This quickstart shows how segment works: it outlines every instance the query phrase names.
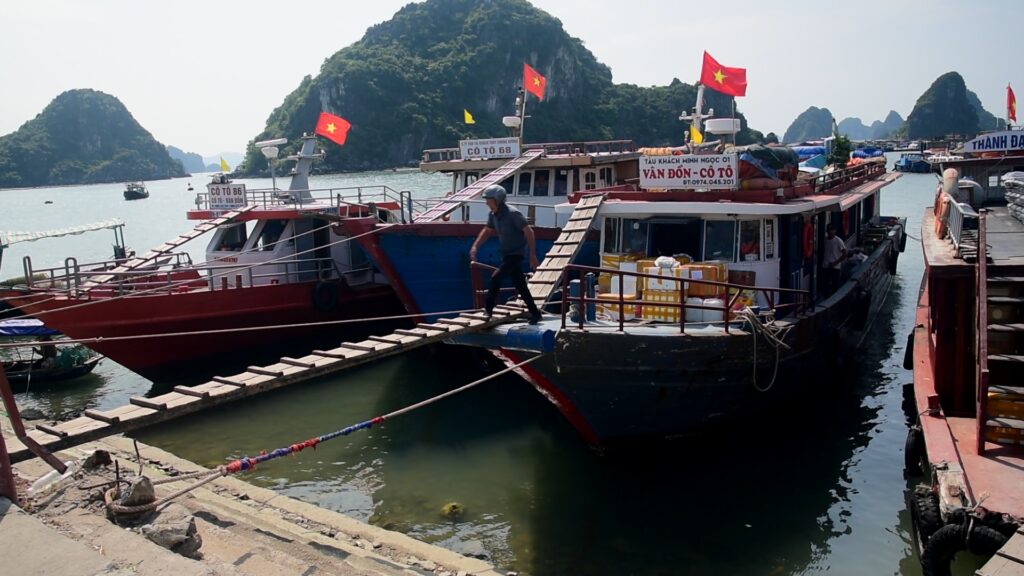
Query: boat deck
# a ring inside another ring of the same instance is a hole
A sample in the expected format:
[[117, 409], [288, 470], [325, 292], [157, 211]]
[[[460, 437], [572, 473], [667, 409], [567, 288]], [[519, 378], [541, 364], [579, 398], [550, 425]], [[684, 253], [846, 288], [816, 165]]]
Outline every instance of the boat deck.
[[979, 456], [974, 449], [977, 438], [977, 421], [973, 418], [947, 417], [946, 421], [953, 439], [958, 448], [958, 453], [974, 502], [979, 502], [985, 498], [981, 505], [990, 510], [1011, 514], [1017, 517], [1024, 517], [1024, 490], [1021, 490], [1022, 474], [1024, 470], [1024, 446], [1012, 446], [987, 442], [984, 456]]
[[[1024, 224], [1012, 217], [1005, 206], [986, 207], [986, 230], [990, 261], [989, 266], [1024, 266]], [[940, 239], [934, 234], [922, 234], [922, 241], [925, 259], [931, 274], [939, 276], [973, 274], [975, 265], [957, 257], [952, 243], [947, 239]], [[935, 217], [930, 207], [925, 210], [922, 226], [924, 230], [934, 230]]]

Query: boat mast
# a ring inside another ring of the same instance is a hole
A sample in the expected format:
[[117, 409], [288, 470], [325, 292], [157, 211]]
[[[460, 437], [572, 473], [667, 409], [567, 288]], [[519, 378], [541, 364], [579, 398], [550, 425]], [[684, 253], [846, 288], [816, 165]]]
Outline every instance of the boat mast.
[[317, 153], [315, 150], [316, 136], [305, 133], [302, 136], [302, 145], [298, 154], [286, 157], [290, 160], [295, 160], [296, 164], [291, 173], [292, 178], [289, 187], [289, 191], [294, 200], [301, 203], [313, 200], [309, 190], [309, 176], [313, 160], [324, 157], [323, 152]]
[[[689, 116], [684, 113], [680, 115], [679, 120], [684, 121], [689, 121], [691, 128], [696, 128], [699, 133], [703, 134], [703, 120], [713, 118], [714, 116], [714, 109], [709, 109], [707, 114], [702, 113], [704, 92], [704, 85], [701, 83], [697, 83], [697, 92], [696, 103]], [[695, 151], [691, 147], [691, 152]]]

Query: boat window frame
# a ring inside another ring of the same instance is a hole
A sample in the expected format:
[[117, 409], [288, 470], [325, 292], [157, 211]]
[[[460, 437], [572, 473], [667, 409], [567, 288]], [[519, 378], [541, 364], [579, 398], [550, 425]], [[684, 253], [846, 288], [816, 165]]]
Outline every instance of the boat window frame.
[[[273, 252], [280, 248], [285, 244], [278, 242], [283, 238], [285, 238], [287, 233], [291, 232], [291, 228], [292, 220], [285, 218], [268, 219], [259, 220], [253, 230], [247, 243], [245, 251], [254, 253]], [[276, 237], [272, 240], [264, 244], [263, 241], [264, 230], [269, 222], [284, 222], [284, 225]]]
[[[733, 217], [717, 218], [709, 218], [705, 216], [705, 221], [703, 237], [703, 256], [702, 261], [723, 261], [732, 263], [736, 262], [738, 251], [738, 233], [739, 227], [737, 224], [738, 218]], [[732, 245], [731, 258], [715, 257], [709, 254], [709, 245], [712, 245], [708, 240], [708, 229], [712, 223], [716, 225], [720, 223], [727, 223], [732, 225], [731, 237]]]

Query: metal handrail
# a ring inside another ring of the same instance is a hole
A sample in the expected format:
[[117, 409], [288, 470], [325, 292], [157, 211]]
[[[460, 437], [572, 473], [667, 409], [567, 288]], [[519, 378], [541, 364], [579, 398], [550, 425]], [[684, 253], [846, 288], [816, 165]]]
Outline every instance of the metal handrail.
[[[628, 153], [637, 151], [637, 146], [633, 140], [609, 140], [603, 141], [558, 142], [552, 143], [529, 143], [523, 144], [523, 151], [540, 148], [544, 149], [546, 155], [574, 155], [612, 153]], [[452, 147], [448, 148], [428, 149], [422, 151], [421, 162], [425, 163], [461, 160], [461, 152], [459, 147]]]
[[981, 455], [985, 454], [985, 433], [988, 416], [988, 393], [989, 383], [988, 346], [987, 264], [986, 243], [986, 222], [983, 213], [979, 217], [979, 240], [977, 274], [976, 337], [977, 346], [976, 379], [976, 413], [977, 453]]
[[[562, 274], [562, 329], [566, 328], [569, 277], [572, 270], [579, 271], [581, 276], [588, 272], [613, 274], [618, 276], [619, 331], [624, 331], [625, 315], [624, 279], [626, 275], [637, 278], [648, 278], [662, 280], [672, 280], [678, 283], [692, 283], [724, 288], [726, 297], [721, 308], [709, 306], [687, 304], [683, 295], [684, 290], [679, 290], [679, 301], [675, 303], [640, 300], [629, 300], [630, 305], [649, 305], [676, 309], [680, 309], [680, 334], [685, 333], [685, 313], [687, 309], [722, 310], [725, 333], [729, 333], [729, 313], [743, 292], [752, 290], [763, 294], [772, 312], [792, 306], [798, 310], [809, 308], [812, 302], [809, 291], [798, 289], [752, 286], [711, 280], [684, 278], [667, 278], [659, 275], [574, 264], [568, 264]], [[580, 330], [584, 330], [585, 305], [589, 303], [608, 302], [597, 298], [588, 298], [583, 289], [578, 296], [571, 299], [579, 304], [578, 325]], [[776, 293], [781, 294], [792, 294], [800, 297], [803, 303], [782, 304], [776, 305], [772, 296]], [[730, 290], [736, 291], [730, 298]]]
[[943, 193], [950, 207], [947, 216], [947, 225], [951, 239], [955, 249], [959, 252], [963, 239], [963, 231], [975, 228], [976, 225], [971, 225], [979, 220], [979, 214], [969, 204], [957, 202], [954, 197], [947, 193]]
[[[385, 185], [333, 188], [321, 188], [290, 191], [278, 189], [246, 189], [244, 201], [246, 205], [254, 205], [266, 208], [274, 206], [300, 208], [308, 202], [327, 202], [338, 207], [347, 204], [365, 205], [370, 202], [395, 202], [401, 204], [403, 200], [403, 194]], [[209, 202], [209, 193], [200, 191], [196, 196], [196, 206], [200, 209], [210, 209]], [[311, 200], [304, 202], [298, 200], [297, 193], [307, 193], [311, 196]]]

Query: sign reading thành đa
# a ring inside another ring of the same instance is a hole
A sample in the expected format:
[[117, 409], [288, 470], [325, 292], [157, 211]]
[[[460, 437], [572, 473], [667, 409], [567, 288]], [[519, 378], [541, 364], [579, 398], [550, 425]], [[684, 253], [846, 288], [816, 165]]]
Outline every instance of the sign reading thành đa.
[[207, 185], [209, 193], [209, 210], [225, 210], [238, 208], [245, 205], [246, 189], [244, 184], [235, 184], [233, 183], [221, 184], [212, 183]]
[[738, 162], [736, 154], [725, 154], [721, 155], [684, 155], [662, 156], [644, 156], [640, 158], [640, 184], [642, 188], [683, 189], [736, 189], [738, 185]]
[[1024, 130], [1010, 130], [980, 135], [964, 144], [964, 149], [966, 153], [998, 152], [1003, 151], [1024, 151]]

